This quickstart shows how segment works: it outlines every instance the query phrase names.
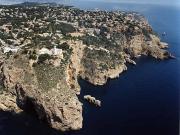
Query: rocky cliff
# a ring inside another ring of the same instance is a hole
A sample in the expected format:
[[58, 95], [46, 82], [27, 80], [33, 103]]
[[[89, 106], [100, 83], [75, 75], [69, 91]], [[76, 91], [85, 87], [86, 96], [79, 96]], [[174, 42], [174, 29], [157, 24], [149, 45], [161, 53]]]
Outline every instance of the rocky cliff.
[[[159, 38], [154, 34], [151, 28], [144, 18], [136, 14], [104, 12], [104, 11], [95, 12], [89, 11], [87, 12], [80, 10], [63, 7], [50, 7], [42, 6], [38, 7], [30, 6], [32, 8], [26, 7], [19, 7], [21, 13], [24, 10], [26, 21], [21, 20], [19, 27], [17, 28], [16, 24], [11, 24], [12, 29], [4, 24], [3, 25], [0, 30], [9, 37], [5, 36], [1, 36], [1, 49], [7, 48], [9, 42], [17, 42], [13, 44], [21, 48], [16, 52], [12, 52], [13, 50], [6, 53], [1, 52], [0, 57], [0, 67], [1, 71], [0, 76], [0, 83], [6, 94], [0, 95], [0, 110], [7, 111], [13, 111], [18, 112], [18, 107], [23, 110], [29, 112], [34, 112], [40, 120], [44, 121], [51, 127], [62, 131], [73, 130], [77, 130], [82, 128], [83, 121], [82, 114], [82, 104], [78, 99], [77, 95], [80, 94], [80, 87], [78, 83], [78, 78], [80, 77], [95, 85], [101, 85], [105, 84], [108, 78], [116, 78], [125, 70], [127, 70], [127, 63], [136, 64], [134, 60], [142, 55], [151, 56], [158, 59], [166, 59], [172, 57], [170, 53], [166, 50], [167, 46], [166, 44], [161, 42]], [[68, 17], [79, 19], [79, 23], [78, 28]], [[97, 23], [84, 22], [82, 27], [82, 22], [86, 16]], [[41, 10], [48, 10], [49, 16], [42, 15]], [[9, 7], [10, 6], [1, 7], [5, 14]], [[30, 15], [33, 9], [36, 13], [36, 16]], [[18, 17], [17, 15], [12, 13], [11, 19]], [[102, 22], [105, 19], [109, 19], [109, 23]], [[96, 16], [102, 16], [98, 22]], [[50, 14], [56, 16], [56, 18], [51, 18]], [[57, 18], [63, 20], [63, 23], [57, 20]], [[134, 18], [134, 21], [129, 21], [129, 18]], [[1, 19], [8, 18], [1, 15]], [[18, 31], [15, 36], [14, 30]], [[13, 6], [9, 8], [16, 10]], [[54, 46], [58, 48], [53, 50]], [[9, 20], [5, 19], [4, 23]], [[67, 14], [66, 17], [62, 15]], [[60, 55], [56, 53], [59, 51]]]
[[76, 130], [82, 128], [82, 105], [79, 101], [74, 90], [72, 90], [66, 81], [67, 75], [67, 70], [62, 67], [55, 67], [51, 65], [44, 65], [38, 64], [34, 67], [31, 67], [29, 59], [23, 55], [19, 55], [15, 57], [17, 58], [11, 57], [5, 60], [2, 65], [1, 69], [3, 76], [3, 83], [6, 90], [15, 94], [17, 99], [17, 105], [22, 109], [26, 111], [31, 111], [35, 112], [39, 119], [44, 121], [48, 123], [52, 127], [63, 131], [66, 130]]

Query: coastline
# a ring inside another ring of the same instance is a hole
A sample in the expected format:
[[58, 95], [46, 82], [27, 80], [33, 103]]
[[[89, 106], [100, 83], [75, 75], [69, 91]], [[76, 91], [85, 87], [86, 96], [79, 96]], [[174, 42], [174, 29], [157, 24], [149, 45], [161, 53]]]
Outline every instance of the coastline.
[[[151, 55], [156, 58], [162, 59], [170, 57], [170, 54], [166, 51], [160, 49], [162, 49], [159, 45], [160, 41], [155, 41], [151, 47], [152, 48], [150, 48], [145, 45], [141, 45], [145, 43], [146, 43], [143, 38], [145, 37], [142, 35], [139, 37], [134, 36], [132, 40], [128, 41], [128, 45], [126, 42], [123, 49], [127, 49], [131, 54], [127, 57], [132, 57], [132, 58], [142, 54], [149, 55]], [[71, 84], [78, 83], [76, 82], [77, 80], [77, 76], [81, 76], [85, 79], [94, 84], [102, 85], [102, 84], [106, 83], [108, 77], [113, 78], [117, 76], [117, 74], [119, 75], [124, 69], [126, 61], [123, 60], [121, 64], [120, 68], [118, 68], [119, 64], [115, 65], [115, 70], [117, 67], [117, 73], [115, 71], [115, 76], [113, 70], [109, 70], [109, 68], [105, 69], [108, 71], [103, 71], [101, 74], [99, 68], [96, 64], [90, 72], [88, 69], [92, 67], [85, 67], [82, 63], [81, 68], [74, 71], [70, 71], [73, 75], [75, 72], [75, 79], [76, 81]], [[15, 84], [17, 86], [16, 91], [17, 91], [18, 99], [21, 102], [26, 102], [26, 98], [31, 97], [36, 97], [35, 100], [39, 99], [37, 98], [42, 98], [43, 100], [42, 101], [47, 100], [43, 98], [45, 98], [51, 94], [53, 94], [51, 93], [47, 93], [40, 95], [37, 94], [42, 92], [33, 91], [33, 93], [29, 92], [28, 88], [32, 88], [30, 86], [26, 87], [27, 84], [23, 82], [21, 84], [25, 86], [24, 90], [23, 86], [17, 85], [16, 79], [9, 82], [11, 83], [7, 82], [6, 83], [7, 87], [10, 84], [14, 85]], [[52, 127], [62, 130], [69, 130], [69, 128], [72, 130], [76, 130], [81, 128], [82, 126], [83, 125], [77, 126], [77, 125], [69, 127], [65, 128], [59, 127], [53, 124], [53, 122], [48, 122], [52, 124]], [[82, 119], [81, 117], [82, 113], [81, 105], [78, 103], [78, 114], [77, 114], [80, 120], [78, 124], [81, 123]], [[20, 69], [13, 70], [16, 68], [8, 70], [7, 73], [10, 74], [14, 72], [17, 73], [22, 73], [21, 70], [22, 67], [16, 67]], [[95, 63], [100, 63], [100, 65], [103, 60], [102, 61], [99, 57], [93, 61], [90, 61], [90, 65], [93, 65], [95, 61]], [[89, 52], [85, 52], [80, 58], [85, 59], [83, 60], [78, 60], [81, 61], [86, 62], [87, 57]], [[71, 88], [69, 89], [78, 89], [79, 85], [75, 85], [74, 88], [69, 87]], [[99, 49], [106, 55], [108, 55], [108, 52], [104, 51], [105, 50]], [[70, 69], [68, 70], [72, 70], [76, 69], [77, 65], [73, 65], [74, 69]], [[52, 90], [52, 91], [54, 95], [58, 94], [56, 92]], [[120, 56], [125, 57], [125, 55], [124, 54], [120, 54]], [[26, 96], [22, 95], [22, 92], [27, 94]], [[41, 105], [41, 101], [38, 101], [38, 104]], [[69, 79], [68, 78], [69, 82], [74, 81], [70, 79]], [[71, 61], [68, 66], [72, 67], [71, 66]], [[73, 91], [73, 97], [76, 97]], [[22, 81], [22, 80], [21, 76], [18, 81], [20, 80]], [[71, 104], [73, 102], [69, 101], [67, 101]], [[68, 108], [70, 108], [75, 105], [73, 103], [73, 105]], [[53, 99], [56, 96], [52, 95]], [[36, 102], [33, 102], [33, 104], [37, 104]], [[4, 66], [8, 66], [8, 62], [7, 60], [7, 65]], [[93, 58], [87, 58], [91, 60]], [[29, 69], [27, 67], [27, 73]], [[75, 102], [78, 102], [77, 98]], [[74, 120], [70, 121], [74, 123]], [[20, 104], [19, 106], [23, 108]], [[112, 55], [114, 50], [110, 50], [113, 52]], [[112, 61], [115, 59], [111, 59]], [[15, 79], [19, 78], [15, 77]], [[37, 112], [40, 110], [36, 110]], [[95, 50], [94, 47], [93, 50]], [[72, 61], [72, 59], [69, 60]], [[14, 76], [13, 73], [12, 76]], [[46, 107], [46, 106], [47, 105], [43, 106]], [[69, 116], [71, 117], [70, 119], [73, 117]], [[154, 39], [153, 37], [152, 40]], [[136, 44], [139, 43], [141, 44]], [[60, 117], [62, 116], [57, 116]]]

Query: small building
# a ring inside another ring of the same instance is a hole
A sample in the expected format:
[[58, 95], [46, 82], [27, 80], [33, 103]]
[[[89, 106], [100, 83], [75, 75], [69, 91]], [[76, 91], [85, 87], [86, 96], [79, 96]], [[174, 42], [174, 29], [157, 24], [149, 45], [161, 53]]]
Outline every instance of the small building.
[[45, 48], [43, 48], [39, 50], [39, 55], [43, 54], [47, 54], [52, 55], [52, 53], [49, 49]]
[[10, 52], [17, 53], [19, 49], [20, 48], [14, 47], [15, 48], [8, 47], [4, 47], [3, 52], [6, 53]]
[[94, 31], [98, 36], [100, 33], [100, 29], [94, 29]]
[[55, 48], [57, 47], [55, 45], [53, 49], [51, 49], [52, 55], [56, 56], [60, 56], [58, 57], [63, 58], [63, 53], [62, 49]]
[[78, 32], [74, 32], [69, 34], [73, 37], [81, 37], [85, 34]]
[[108, 39], [112, 38], [111, 37], [110, 33], [107, 33], [106, 38]]
[[94, 29], [92, 28], [87, 28], [86, 31], [89, 35], [94, 36]]
[[57, 47], [55, 45], [54, 48], [50, 50], [46, 48], [44, 48], [40, 49], [38, 54], [40, 55], [43, 54], [47, 54], [60, 57], [61, 58], [63, 58], [63, 53], [62, 49], [55, 48]]

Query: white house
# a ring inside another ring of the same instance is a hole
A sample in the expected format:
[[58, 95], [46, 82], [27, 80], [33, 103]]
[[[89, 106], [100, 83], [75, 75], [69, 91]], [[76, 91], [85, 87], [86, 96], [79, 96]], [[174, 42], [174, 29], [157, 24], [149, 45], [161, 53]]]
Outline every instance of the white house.
[[63, 54], [62, 49], [55, 48], [57, 47], [55, 45], [53, 49], [51, 49], [52, 55], [57, 56], [61, 56], [59, 57], [63, 58]]
[[4, 48], [3, 52], [6, 53], [10, 52], [17, 53], [19, 49], [20, 48], [15, 47], [17, 48], [4, 47]]
[[63, 58], [63, 53], [62, 49], [55, 48], [57, 47], [55, 45], [54, 48], [50, 50], [46, 48], [43, 48], [39, 50], [39, 55], [43, 54], [47, 54], [55, 56], [60, 56], [58, 57]]
[[43, 54], [47, 54], [52, 55], [52, 51], [50, 51], [50, 50], [46, 48], [43, 48], [39, 50], [39, 55]]

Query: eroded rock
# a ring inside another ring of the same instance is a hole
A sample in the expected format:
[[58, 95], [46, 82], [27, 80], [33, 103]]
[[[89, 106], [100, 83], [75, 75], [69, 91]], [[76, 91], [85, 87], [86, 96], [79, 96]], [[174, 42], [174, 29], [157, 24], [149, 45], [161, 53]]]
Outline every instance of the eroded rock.
[[[63, 131], [72, 130], [78, 130], [82, 128], [83, 121], [82, 114], [82, 105], [76, 96], [80, 93], [80, 87], [77, 79], [80, 77], [95, 85], [104, 85], [109, 78], [112, 79], [118, 77], [123, 71], [127, 70], [126, 62], [136, 65], [134, 59], [143, 55], [150, 56], [159, 59], [173, 58], [174, 56], [166, 50], [168, 46], [167, 44], [160, 41], [160, 38], [155, 35], [145, 18], [135, 13], [128, 13], [106, 12], [102, 11], [96, 12], [87, 12], [80, 10], [67, 7], [58, 7], [54, 10], [53, 6], [44, 7], [40, 10], [38, 9], [42, 6], [37, 6], [34, 10], [36, 11], [38, 18], [32, 19], [29, 15], [25, 15], [30, 19], [20, 19], [23, 23], [18, 23], [19, 26], [10, 32], [9, 26], [5, 24], [1, 27], [0, 32], [2, 33], [6, 32], [6, 35], [1, 34], [1, 36], [5, 36], [5, 38], [0, 39], [1, 48], [12, 45], [12, 42], [21, 48], [16, 52], [4, 54], [4, 53], [0, 51], [0, 83], [9, 93], [13, 93], [13, 96], [8, 94], [0, 95], [0, 108], [4, 111], [18, 111], [20, 106], [22, 110], [35, 113], [39, 119], [47, 123], [53, 128]], [[71, 23], [68, 16], [62, 17], [55, 17], [49, 18], [45, 15], [46, 11], [54, 16], [63, 15], [67, 13], [71, 16], [76, 12], [81, 15], [74, 17], [80, 20], [78, 22], [84, 21], [87, 16], [96, 23], [89, 21], [88, 22], [86, 27], [74, 27], [75, 23]], [[89, 95], [85, 95], [84, 99], [100, 107], [102, 102]], [[56, 53], [56, 45], [61, 53], [62, 58], [47, 52], [54, 47]], [[107, 22], [103, 22], [104, 18], [95, 18], [98, 16], [104, 16], [112, 20]], [[26, 6], [22, 6], [27, 12], [31, 13], [31, 8], [26, 8]], [[43, 48], [46, 48], [43, 54], [36, 53]], [[18, 13], [13, 10], [11, 10], [12, 17]], [[12, 38], [9, 44], [3, 39]], [[94, 31], [92, 27], [99, 27]], [[133, 18], [136, 21], [129, 21]], [[11, 28], [11, 18], [9, 22]], [[45, 28], [48, 32], [44, 33]], [[13, 33], [17, 31], [19, 32], [17, 34]], [[2, 13], [6, 10], [2, 9]], [[62, 20], [58, 20], [58, 18], [62, 18]], [[38, 12], [42, 10], [45, 12]], [[58, 30], [55, 28], [61, 28]]]
[[63, 63], [63, 67], [54, 67], [53, 65], [41, 64], [36, 64], [35, 68], [30, 66], [33, 64], [29, 64], [29, 60], [26, 55], [22, 55], [15, 59], [12, 57], [5, 61], [1, 67], [2, 69], [3, 79], [2, 80], [5, 87], [8, 91], [10, 91], [16, 95], [12, 98], [17, 101], [17, 106], [15, 102], [11, 103], [11, 99], [5, 96], [1, 96], [7, 99], [5, 103], [10, 103], [9, 106], [5, 106], [6, 104], [0, 104], [3, 110], [8, 110], [8, 107], [10, 110], [17, 109], [12, 107], [15, 106], [15, 105], [27, 112], [32, 112], [41, 120], [45, 122], [53, 128], [63, 131], [72, 130], [78, 130], [82, 128], [82, 120], [83, 122], [82, 113], [82, 105], [79, 101], [76, 95], [76, 91], [70, 88], [66, 80], [67, 76], [67, 69], [68, 65]]
[[22, 110], [17, 106], [16, 101], [16, 96], [6, 92], [2, 92], [4, 93], [0, 94], [0, 111], [9, 112], [20, 113]]
[[73, 130], [78, 130], [82, 128], [82, 119], [83, 121], [82, 114], [82, 105], [78, 100], [78, 99], [74, 93], [70, 93], [73, 95], [64, 95], [57, 90], [53, 90], [46, 93], [43, 93], [36, 89], [31, 89], [31, 91], [27, 90], [29, 88], [22, 87], [20, 84], [16, 85], [17, 99], [17, 103], [19, 107], [26, 111], [34, 111], [40, 120], [47, 122], [50, 126], [54, 128], [62, 131]]
[[96, 99], [97, 98], [90, 96], [92, 95], [85, 95], [84, 98], [86, 100], [90, 103], [91, 103], [99, 107], [101, 107], [101, 101]]

